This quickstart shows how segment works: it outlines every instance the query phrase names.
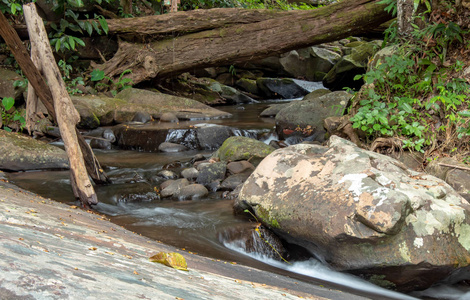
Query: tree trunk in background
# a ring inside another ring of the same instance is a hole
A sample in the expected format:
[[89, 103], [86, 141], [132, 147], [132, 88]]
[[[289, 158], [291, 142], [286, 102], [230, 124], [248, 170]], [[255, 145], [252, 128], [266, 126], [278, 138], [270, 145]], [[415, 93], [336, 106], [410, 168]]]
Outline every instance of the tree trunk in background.
[[413, 16], [415, 13], [414, 4], [414, 0], [397, 0], [397, 16], [398, 34], [403, 37], [408, 37], [414, 28], [412, 26], [413, 22]]
[[[131, 78], [134, 84], [147, 80], [166, 77], [199, 68], [221, 65], [228, 65], [262, 58], [300, 48], [341, 39], [349, 36], [365, 33], [393, 17], [384, 11], [384, 5], [377, 4], [378, 0], [345, 0], [338, 3], [309, 11], [274, 11], [270, 10], [240, 11], [237, 17], [227, 17], [229, 9], [202, 10], [195, 14], [191, 12], [180, 12], [166, 16], [156, 16], [134, 19], [132, 24], [138, 24], [140, 20], [157, 23], [160, 18], [171, 21], [166, 25], [161, 23], [160, 27], [150, 26], [154, 33], [149, 33], [148, 40], [157, 35], [168, 33], [167, 28], [177, 33], [171, 37], [145, 43], [131, 43], [120, 40], [119, 49], [112, 59], [101, 65], [94, 65], [94, 67], [103, 70], [111, 78], [116, 79], [126, 70], [132, 70], [132, 73], [125, 76]], [[144, 28], [149, 28], [148, 23], [135, 27], [126, 27], [120, 22], [121, 31], [117, 29], [118, 23], [113, 20], [109, 26], [118, 32], [145, 34]], [[240, 17], [247, 15], [248, 22]], [[155, 33], [159, 29], [163, 33]]]

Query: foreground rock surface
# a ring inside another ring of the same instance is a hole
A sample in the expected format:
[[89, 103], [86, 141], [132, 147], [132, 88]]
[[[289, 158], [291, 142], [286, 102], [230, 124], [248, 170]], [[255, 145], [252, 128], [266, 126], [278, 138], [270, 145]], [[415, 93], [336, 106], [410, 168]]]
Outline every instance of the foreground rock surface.
[[468, 272], [470, 261], [470, 204], [439, 178], [409, 170], [402, 164], [392, 158], [358, 148], [350, 142], [334, 136], [329, 140], [329, 147], [301, 144], [277, 150], [264, 159], [244, 185], [236, 204], [242, 208], [250, 208], [262, 222], [289, 240], [304, 246], [337, 269], [363, 275], [375, 283], [405, 291], [425, 288], [446, 277], [454, 271]]
[[[293, 280], [286, 277], [241, 266], [219, 262], [181, 251], [135, 234], [109, 222], [104, 217], [39, 197], [10, 185], [1, 180], [0, 185], [0, 267], [0, 299], [214, 299], [296, 299], [300, 297], [314, 299], [338, 299], [345, 296], [349, 299], [365, 299], [358, 296]], [[181, 252], [187, 261], [189, 272], [179, 271], [163, 265], [150, 262], [149, 258], [160, 251], [169, 252]], [[280, 288], [258, 283], [279, 284]], [[295, 287], [298, 291], [290, 290]]]
[[27, 136], [16, 133], [11, 133], [0, 129], [0, 169], [4, 170], [13, 171], [39, 170], [44, 169], [68, 169], [68, 159], [64, 150], [62, 149], [34, 139]]

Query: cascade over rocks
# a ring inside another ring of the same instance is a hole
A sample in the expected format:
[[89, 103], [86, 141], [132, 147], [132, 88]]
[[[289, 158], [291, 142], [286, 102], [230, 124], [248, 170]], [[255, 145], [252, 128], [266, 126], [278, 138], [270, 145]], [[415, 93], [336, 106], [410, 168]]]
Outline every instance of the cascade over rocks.
[[354, 144], [336, 136], [332, 136], [327, 147], [317, 145], [301, 144], [277, 150], [264, 159], [244, 184], [235, 205], [236, 210], [250, 209], [260, 221], [290, 242], [300, 244], [336, 269], [362, 275], [375, 283], [405, 291], [423, 289], [459, 270], [461, 275], [468, 271], [470, 263], [470, 205], [445, 182], [435, 177], [410, 170], [393, 158], [361, 149]]

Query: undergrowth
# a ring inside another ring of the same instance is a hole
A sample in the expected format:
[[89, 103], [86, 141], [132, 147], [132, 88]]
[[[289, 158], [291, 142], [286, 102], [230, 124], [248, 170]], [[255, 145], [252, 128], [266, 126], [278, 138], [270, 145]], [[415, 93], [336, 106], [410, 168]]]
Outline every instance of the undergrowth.
[[377, 56], [370, 64], [369, 70], [366, 74], [356, 76], [356, 80], [363, 79], [365, 84], [356, 96], [350, 111], [352, 124], [365, 138], [367, 144], [380, 137], [388, 137], [400, 140], [403, 148], [424, 152], [430, 155], [434, 152], [447, 155], [459, 149], [459, 152], [468, 152], [470, 138], [470, 78], [464, 74], [470, 60], [470, 33], [468, 15], [466, 19], [451, 6], [438, 8], [416, 17], [423, 24], [427, 24], [424, 28], [414, 25], [411, 36], [404, 38], [398, 37], [396, 24], [392, 24], [387, 31], [387, 37], [384, 43], [392, 55]]

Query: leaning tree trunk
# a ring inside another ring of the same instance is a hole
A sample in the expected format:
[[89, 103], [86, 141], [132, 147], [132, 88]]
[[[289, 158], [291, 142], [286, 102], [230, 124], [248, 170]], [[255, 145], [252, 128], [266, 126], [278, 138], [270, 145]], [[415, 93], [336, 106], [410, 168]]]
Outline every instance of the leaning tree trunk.
[[[377, 0], [345, 0], [338, 3], [314, 10], [304, 11], [275, 12], [268, 10], [260, 10], [247, 14], [256, 20], [247, 24], [229, 17], [229, 23], [224, 23], [222, 16], [228, 15], [224, 9], [200, 11], [198, 16], [184, 12], [171, 14], [175, 19], [186, 20], [185, 24], [175, 23], [168, 24], [177, 34], [167, 38], [145, 43], [132, 43], [120, 40], [119, 49], [112, 59], [101, 65], [93, 66], [102, 70], [109, 76], [116, 79], [126, 70], [133, 70], [126, 77], [131, 78], [134, 84], [147, 80], [169, 76], [198, 68], [237, 63], [257, 59], [303, 47], [338, 40], [342, 38], [366, 32], [393, 17], [384, 11], [384, 5], [379, 5]], [[143, 29], [149, 24], [142, 22], [142, 26], [137, 26], [140, 18], [131, 21], [137, 25], [130, 31], [121, 24], [121, 33], [134, 31], [145, 35]], [[160, 15], [146, 18], [147, 23], [153, 18], [158, 21]], [[118, 32], [117, 23], [113, 21], [113, 29]], [[191, 33], [185, 34], [185, 27]], [[212, 24], [207, 20], [215, 20]], [[200, 24], [205, 24], [207, 30]], [[155, 35], [164, 34], [154, 32]]]

